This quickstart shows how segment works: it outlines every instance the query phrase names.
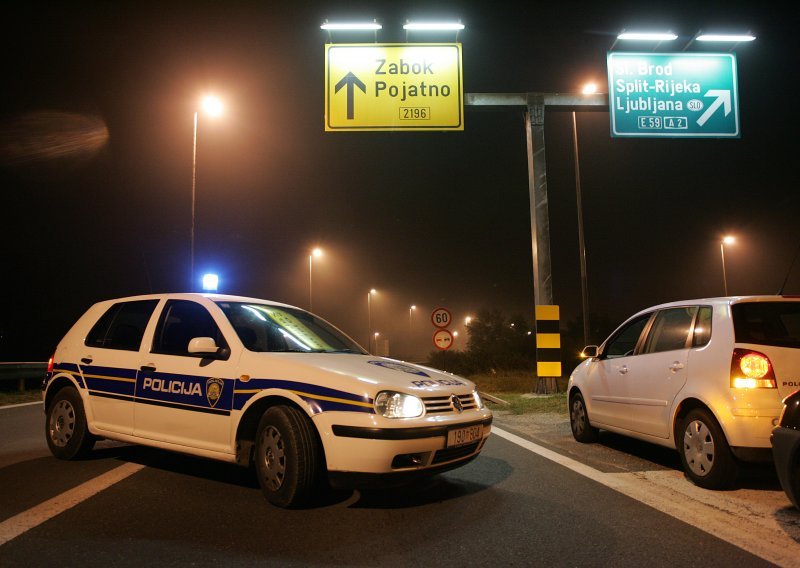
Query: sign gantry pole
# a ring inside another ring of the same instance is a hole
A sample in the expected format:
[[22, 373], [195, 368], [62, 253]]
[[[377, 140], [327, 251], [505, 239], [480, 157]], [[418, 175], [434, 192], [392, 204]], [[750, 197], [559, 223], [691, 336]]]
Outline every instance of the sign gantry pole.
[[549, 225], [544, 121], [546, 109], [569, 111], [583, 110], [596, 111], [608, 111], [608, 97], [604, 94], [582, 95], [578, 94], [532, 93], [465, 93], [465, 106], [493, 107], [493, 110], [524, 110], [527, 147], [527, 159], [529, 178], [529, 184], [534, 291], [534, 300], [536, 305], [549, 305], [553, 304]]
[[529, 94], [525, 116], [525, 123], [527, 147], [527, 160], [529, 179], [530, 208], [534, 286], [534, 305], [549, 305], [553, 303], [552, 290], [552, 277], [550, 256], [549, 207], [547, 191], [544, 128], [544, 118], [545, 108], [544, 99], [541, 94]]

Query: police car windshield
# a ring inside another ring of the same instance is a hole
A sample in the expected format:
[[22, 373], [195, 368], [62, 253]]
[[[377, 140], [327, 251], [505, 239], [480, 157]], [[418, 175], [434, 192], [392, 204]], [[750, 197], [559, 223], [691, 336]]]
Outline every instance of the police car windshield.
[[242, 343], [248, 350], [258, 352], [344, 353], [367, 353], [356, 343], [325, 321], [309, 313], [299, 309], [273, 305], [239, 302], [216, 302], [232, 325]]

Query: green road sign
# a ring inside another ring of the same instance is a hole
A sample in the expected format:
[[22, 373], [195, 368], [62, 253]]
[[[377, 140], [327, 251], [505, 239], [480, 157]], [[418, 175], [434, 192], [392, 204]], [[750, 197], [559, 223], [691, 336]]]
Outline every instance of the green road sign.
[[740, 131], [736, 59], [734, 54], [685, 53], [663, 54], [616, 52], [607, 55], [609, 104], [612, 137], [637, 137], [740, 138]]

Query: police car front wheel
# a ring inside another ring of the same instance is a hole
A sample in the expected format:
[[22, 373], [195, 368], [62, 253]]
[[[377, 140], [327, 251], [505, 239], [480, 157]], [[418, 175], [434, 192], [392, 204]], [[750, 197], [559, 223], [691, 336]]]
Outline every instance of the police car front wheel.
[[58, 391], [48, 406], [45, 425], [48, 447], [56, 458], [68, 460], [84, 457], [91, 451], [96, 439], [88, 430], [86, 418], [83, 408], [82, 400], [76, 389], [72, 387], [65, 387]]
[[322, 459], [320, 446], [311, 422], [299, 409], [291, 406], [280, 405], [269, 408], [262, 417], [258, 427], [255, 450], [255, 464], [260, 486], [267, 500], [274, 505], [281, 507], [291, 507], [307, 503], [321, 482]]

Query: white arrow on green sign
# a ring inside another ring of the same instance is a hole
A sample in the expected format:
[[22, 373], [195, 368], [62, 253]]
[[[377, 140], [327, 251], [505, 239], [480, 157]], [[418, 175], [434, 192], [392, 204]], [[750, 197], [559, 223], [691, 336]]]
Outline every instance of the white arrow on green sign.
[[736, 59], [734, 54], [684, 53], [671, 53], [665, 54], [614, 52], [607, 55], [611, 133], [612, 137], [740, 138], [740, 131]]

